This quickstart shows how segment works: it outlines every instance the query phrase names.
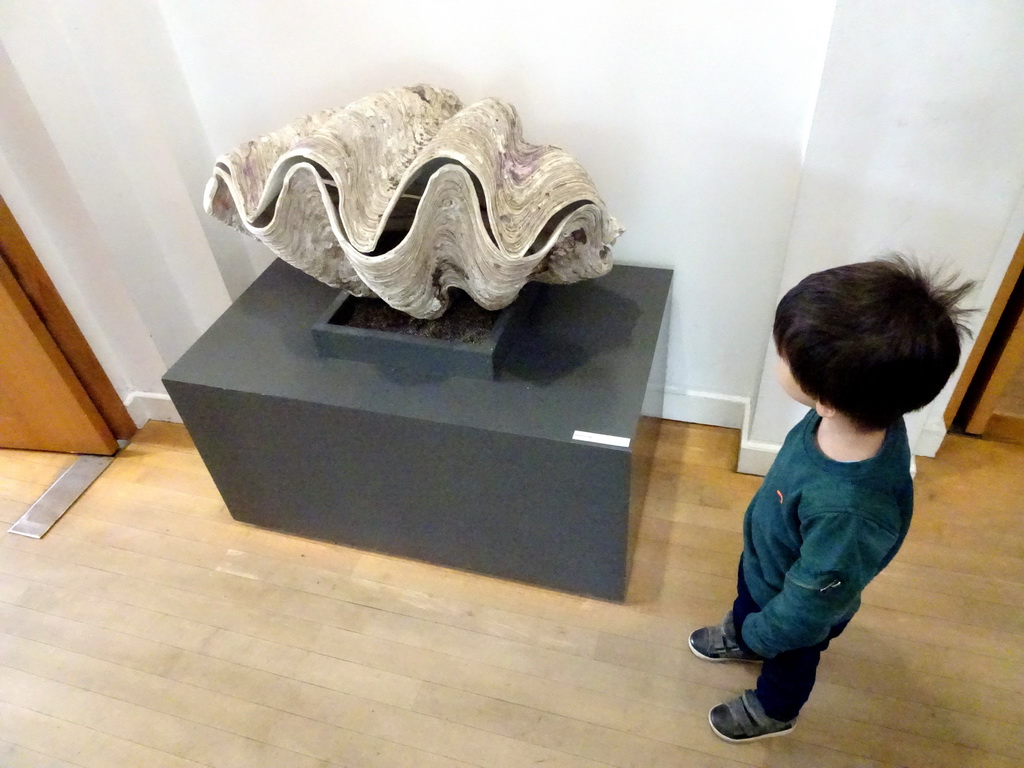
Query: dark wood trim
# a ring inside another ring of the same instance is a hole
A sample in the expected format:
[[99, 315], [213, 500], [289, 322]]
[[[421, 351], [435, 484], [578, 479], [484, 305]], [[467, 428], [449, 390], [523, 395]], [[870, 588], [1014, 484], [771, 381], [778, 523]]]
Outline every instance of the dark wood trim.
[[975, 391], [984, 390], [983, 382], [975, 381], [979, 373], [979, 368], [992, 340], [997, 327], [1006, 309], [1008, 302], [1024, 271], [1024, 238], [1022, 238], [1013, 257], [983, 325], [980, 331], [950, 400], [944, 412], [944, 419], [947, 427], [957, 422], [966, 422], [967, 416], [959, 412], [973, 383]]
[[1019, 282], [1011, 294], [976, 374], [971, 386], [968, 390], [957, 418], [968, 434], [981, 435], [986, 433], [989, 420], [995, 412], [1003, 393], [1024, 360], [1024, 282]]
[[89, 396], [116, 438], [127, 440], [137, 431], [135, 424], [89, 345], [3, 199], [0, 196], [0, 256], [8, 266]]

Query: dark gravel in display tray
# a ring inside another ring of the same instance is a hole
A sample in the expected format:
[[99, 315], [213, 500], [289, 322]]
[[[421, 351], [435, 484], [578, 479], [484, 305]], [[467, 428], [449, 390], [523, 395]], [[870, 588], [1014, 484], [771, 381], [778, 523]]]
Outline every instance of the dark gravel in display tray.
[[347, 294], [340, 295], [312, 330], [321, 356], [357, 360], [389, 367], [418, 368], [464, 376], [489, 378], [494, 375], [504, 353], [511, 344], [521, 320], [527, 315], [535, 297], [537, 285], [527, 284], [513, 304], [503, 310], [491, 311], [481, 307], [462, 291], [453, 290], [451, 305], [442, 317], [431, 320], [417, 319], [395, 309], [379, 299], [357, 297]]
[[[461, 291], [453, 300], [445, 314], [436, 320], [423, 320], [414, 318], [391, 307], [380, 299], [351, 297], [345, 302], [342, 310], [336, 313], [332, 321], [350, 327], [404, 334], [471, 344], [480, 343], [487, 340], [499, 318], [501, 311], [490, 311], [481, 307]], [[351, 307], [347, 319], [343, 316], [347, 307]]]

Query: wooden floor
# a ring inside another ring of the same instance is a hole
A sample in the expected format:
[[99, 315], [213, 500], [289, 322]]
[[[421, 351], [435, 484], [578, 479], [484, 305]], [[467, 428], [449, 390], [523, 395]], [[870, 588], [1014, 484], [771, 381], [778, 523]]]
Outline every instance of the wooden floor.
[[[685, 647], [690, 629], [720, 619], [733, 594], [743, 509], [759, 480], [732, 473], [739, 441], [735, 431], [665, 422], [627, 606], [604, 603], [258, 530], [232, 521], [183, 428], [151, 422], [74, 508], [41, 541], [5, 534], [0, 543], [0, 767], [149, 768], [211, 766], [238, 768], [505, 766], [664, 768], [672, 766], [909, 766], [963, 768], [1024, 766], [1024, 448], [950, 436], [935, 460], [919, 460], [916, 521], [900, 556], [866, 592], [863, 609], [823, 659], [816, 689], [792, 736], [736, 747], [715, 739], [707, 724], [707, 709], [753, 683], [756, 669], [699, 662]], [[60, 456], [3, 450], [0, 454], [0, 520], [13, 523], [69, 461]]]

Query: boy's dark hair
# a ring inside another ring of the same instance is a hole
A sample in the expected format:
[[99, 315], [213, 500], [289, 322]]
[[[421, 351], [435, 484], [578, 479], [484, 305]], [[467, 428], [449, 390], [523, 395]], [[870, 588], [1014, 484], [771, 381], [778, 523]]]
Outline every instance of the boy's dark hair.
[[920, 265], [897, 253], [878, 260], [842, 266], [809, 275], [783, 297], [776, 311], [773, 334], [777, 350], [789, 366], [796, 382], [808, 396], [841, 412], [865, 428], [885, 429], [905, 413], [921, 408], [936, 397], [958, 365], [960, 353], [960, 336], [970, 333], [963, 320], [967, 312], [956, 305], [974, 286], [974, 282], [958, 283], [956, 276], [940, 281], [925, 272]]

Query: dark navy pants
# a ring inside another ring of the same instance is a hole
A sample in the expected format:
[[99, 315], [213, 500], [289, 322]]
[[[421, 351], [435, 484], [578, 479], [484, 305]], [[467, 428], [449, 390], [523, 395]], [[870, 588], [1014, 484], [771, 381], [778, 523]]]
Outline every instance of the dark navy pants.
[[[821, 652], [829, 646], [830, 641], [841, 633], [849, 622], [845, 621], [832, 627], [827, 638], [817, 645], [784, 652], [764, 661], [756, 689], [757, 696], [766, 713], [775, 720], [787, 721], [795, 719], [808, 699], [813, 688]], [[745, 582], [741, 560], [738, 574], [737, 597], [733, 606], [733, 619], [736, 630], [738, 643], [745, 652], [754, 653], [742, 640], [742, 625], [748, 615], [758, 612], [762, 609], [752, 598]]]

